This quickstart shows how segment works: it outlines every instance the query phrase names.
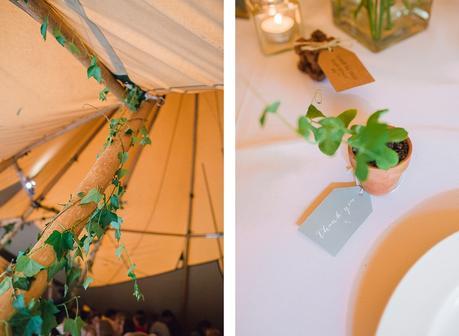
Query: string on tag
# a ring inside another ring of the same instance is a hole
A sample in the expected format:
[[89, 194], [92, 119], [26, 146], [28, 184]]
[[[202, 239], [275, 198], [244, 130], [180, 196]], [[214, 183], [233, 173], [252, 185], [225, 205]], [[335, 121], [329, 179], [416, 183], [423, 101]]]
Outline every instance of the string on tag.
[[320, 50], [327, 49], [331, 51], [336, 47], [339, 46], [351, 46], [351, 41], [347, 40], [343, 40], [338, 38], [327, 41], [318, 42], [316, 41], [299, 41], [295, 42], [294, 46], [299, 46], [301, 50], [306, 51], [315, 51]]

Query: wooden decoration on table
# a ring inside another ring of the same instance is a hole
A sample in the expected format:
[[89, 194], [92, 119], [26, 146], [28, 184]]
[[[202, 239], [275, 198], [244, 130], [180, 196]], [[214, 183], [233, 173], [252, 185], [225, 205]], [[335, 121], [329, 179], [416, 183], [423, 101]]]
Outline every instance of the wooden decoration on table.
[[322, 44], [325, 42], [330, 42], [336, 39], [333, 37], [327, 37], [326, 34], [319, 30], [315, 30], [311, 35], [310, 39], [300, 38], [296, 41], [294, 51], [299, 55], [300, 59], [298, 63], [298, 67], [300, 71], [307, 73], [311, 78], [317, 81], [321, 81], [325, 78], [325, 74], [322, 70], [318, 63], [319, 55], [323, 49], [321, 48], [305, 48], [305, 46], [317, 45]]
[[355, 53], [341, 46], [343, 41], [333, 37], [329, 37], [320, 30], [315, 30], [311, 35], [310, 39], [299, 38], [295, 43], [295, 51], [300, 57], [298, 68], [309, 75], [313, 79], [321, 82], [326, 76], [334, 88], [338, 92], [373, 82], [374, 79]]

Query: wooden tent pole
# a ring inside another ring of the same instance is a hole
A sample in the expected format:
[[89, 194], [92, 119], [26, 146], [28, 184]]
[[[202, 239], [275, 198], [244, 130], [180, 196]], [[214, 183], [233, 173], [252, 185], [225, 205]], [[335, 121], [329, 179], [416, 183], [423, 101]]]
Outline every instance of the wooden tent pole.
[[194, 122], [193, 129], [192, 152], [192, 160], [190, 182], [190, 187], [189, 202], [186, 238], [185, 242], [184, 257], [184, 265], [183, 265], [185, 273], [184, 294], [182, 311], [185, 325], [184, 326], [186, 329], [188, 316], [187, 312], [189, 295], [189, 264], [190, 242], [192, 231], [193, 210], [194, 190], [195, 185], [196, 165], [197, 143], [198, 120], [199, 100], [199, 95], [195, 93], [194, 110]]
[[[28, 0], [27, 3], [24, 1], [10, 0], [10, 2], [16, 5], [40, 23], [48, 17], [48, 32], [52, 33], [54, 29], [59, 29], [67, 41], [73, 42], [80, 52], [78, 53], [73, 52], [73, 48], [66, 42], [65, 46], [74, 56], [78, 60], [87, 68], [90, 67], [91, 57], [97, 55], [87, 44], [84, 40], [70, 25], [59, 12], [47, 0]], [[101, 70], [101, 76], [105, 85], [110, 91], [115, 96], [121, 101], [123, 101], [125, 97], [125, 89], [115, 78], [111, 72], [103, 63], [99, 61], [98, 64]]]
[[[83, 268], [79, 279], [77, 283], [70, 289], [75, 297], [79, 289], [83, 284], [87, 276], [92, 270], [95, 260], [97, 253], [101, 247], [104, 236], [95, 243]], [[145, 146], [135, 146], [131, 154], [126, 167], [128, 171], [126, 175], [123, 179], [123, 184], [126, 189], [135, 168], [136, 167], [141, 154]], [[158, 116], [161, 109], [162, 104], [156, 104], [153, 109], [147, 118], [146, 123], [146, 129], [149, 134]], [[108, 228], [104, 231], [106, 232], [110, 229]]]
[[[47, 268], [55, 262], [55, 253], [53, 247], [44, 243], [50, 234], [55, 230], [62, 232], [66, 230], [72, 230], [76, 236], [80, 234], [86, 224], [86, 220], [95, 209], [96, 205], [92, 203], [81, 205], [77, 202], [71, 207], [70, 207], [60, 215], [59, 219], [53, 222], [44, 231], [42, 235], [30, 252], [28, 256]], [[81, 192], [87, 193], [90, 189], [97, 188], [102, 192], [108, 187], [119, 166], [118, 152], [130, 150], [131, 137], [120, 131], [120, 136], [115, 138], [112, 144], [103, 151], [79, 185], [74, 194], [75, 195]], [[21, 292], [25, 297], [27, 303], [33, 298], [39, 298], [44, 292], [48, 284], [48, 273], [46, 269], [38, 273], [29, 290]], [[125, 129], [130, 128], [136, 134], [143, 124], [154, 103], [149, 101], [144, 101], [141, 105], [139, 109], [125, 125]], [[8, 321], [14, 313], [14, 309], [12, 306], [12, 287], [0, 296], [0, 320]], [[127, 107], [124, 106], [120, 108], [125, 110], [127, 112]]]
[[[218, 229], [216, 215], [211, 195], [210, 188], [204, 163], [201, 164], [207, 195], [208, 197], [209, 206], [211, 211], [212, 219], [212, 221], [214, 228], [216, 234], [218, 234]], [[216, 239], [219, 255], [222, 264], [224, 259], [223, 253], [223, 249], [219, 238]]]

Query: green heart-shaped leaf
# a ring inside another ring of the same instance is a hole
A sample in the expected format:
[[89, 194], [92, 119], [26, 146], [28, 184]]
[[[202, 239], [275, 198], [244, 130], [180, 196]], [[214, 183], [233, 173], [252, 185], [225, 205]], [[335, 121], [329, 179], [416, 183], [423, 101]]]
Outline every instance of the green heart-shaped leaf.
[[22, 255], [18, 257], [16, 265], [16, 271], [19, 272], [23, 273], [26, 277], [32, 277], [45, 268], [40, 264], [26, 255]]
[[357, 113], [357, 110], [355, 109], [350, 109], [343, 112], [339, 115], [336, 117], [339, 119], [343, 122], [344, 126], [345, 127], [347, 128], [352, 120], [356, 117]]
[[307, 118], [312, 119], [319, 117], [321, 117], [325, 118], [325, 115], [312, 104], [310, 104], [307, 111], [306, 116]]

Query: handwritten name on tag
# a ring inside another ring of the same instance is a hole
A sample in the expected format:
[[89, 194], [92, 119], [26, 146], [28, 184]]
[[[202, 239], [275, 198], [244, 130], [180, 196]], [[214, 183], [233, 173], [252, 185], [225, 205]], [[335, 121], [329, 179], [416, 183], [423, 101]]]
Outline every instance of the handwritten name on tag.
[[301, 225], [299, 229], [304, 234], [334, 256], [339, 252], [351, 236], [372, 212], [372, 207], [370, 195], [366, 192], [362, 192], [359, 186], [334, 188]]
[[374, 82], [374, 79], [359, 59], [356, 54], [349, 50], [338, 46], [330, 50], [324, 50], [320, 52], [318, 62], [319, 65], [334, 88], [338, 92], [369, 83]]

